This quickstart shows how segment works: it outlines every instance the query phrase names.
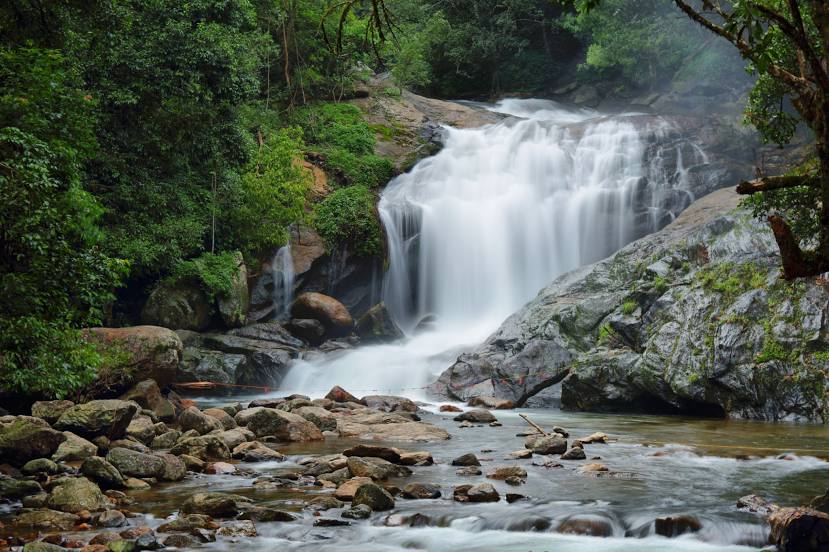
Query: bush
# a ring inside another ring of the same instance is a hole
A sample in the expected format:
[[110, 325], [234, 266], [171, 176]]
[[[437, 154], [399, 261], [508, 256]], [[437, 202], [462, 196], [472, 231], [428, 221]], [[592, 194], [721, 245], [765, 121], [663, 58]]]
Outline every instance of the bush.
[[315, 224], [317, 230], [329, 249], [333, 250], [342, 247], [351, 247], [358, 255], [369, 256], [377, 254], [381, 251], [380, 225], [375, 210], [375, 197], [370, 190], [363, 186], [354, 186], [335, 191], [317, 206]]
[[179, 262], [174, 268], [169, 279], [174, 282], [189, 280], [197, 281], [208, 295], [211, 302], [215, 300], [216, 296], [229, 293], [232, 289], [238, 266], [238, 260], [235, 252], [224, 252], [219, 254], [205, 253], [194, 259]]

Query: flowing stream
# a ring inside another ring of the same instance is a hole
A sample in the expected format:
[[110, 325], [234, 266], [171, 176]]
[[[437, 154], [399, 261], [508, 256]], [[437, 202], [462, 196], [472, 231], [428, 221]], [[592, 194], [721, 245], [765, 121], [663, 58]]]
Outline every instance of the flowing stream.
[[318, 360], [297, 362], [281, 387], [311, 395], [324, 394], [331, 386], [357, 380], [368, 385], [354, 393], [381, 392], [414, 395], [453, 362], [458, 353], [483, 341], [502, 322], [560, 274], [608, 256], [636, 238], [659, 229], [693, 200], [684, 159], [698, 165], [707, 162], [704, 152], [691, 144], [665, 140], [672, 130], [669, 122], [658, 118], [608, 117], [591, 110], [573, 110], [545, 100], [505, 100], [489, 109], [512, 116], [501, 123], [477, 129], [445, 129], [445, 148], [388, 184], [378, 207], [388, 238], [390, 266], [384, 281], [384, 300], [392, 317], [408, 338], [398, 343], [367, 347]]

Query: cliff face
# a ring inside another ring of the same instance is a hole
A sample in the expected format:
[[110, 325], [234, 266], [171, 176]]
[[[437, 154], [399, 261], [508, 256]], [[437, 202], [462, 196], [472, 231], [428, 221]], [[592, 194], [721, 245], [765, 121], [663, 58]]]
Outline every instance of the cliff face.
[[790, 283], [780, 280], [779, 257], [771, 232], [738, 206], [738, 197], [730, 190], [719, 190], [697, 201], [669, 226], [630, 245], [608, 259], [561, 276], [512, 317], [476, 351], [462, 355], [431, 387], [436, 394], [464, 400], [475, 395], [493, 395], [529, 405], [552, 405], [560, 401], [562, 408], [575, 410], [661, 412], [776, 420], [826, 420], [825, 372], [829, 371], [829, 283], [819, 277]]

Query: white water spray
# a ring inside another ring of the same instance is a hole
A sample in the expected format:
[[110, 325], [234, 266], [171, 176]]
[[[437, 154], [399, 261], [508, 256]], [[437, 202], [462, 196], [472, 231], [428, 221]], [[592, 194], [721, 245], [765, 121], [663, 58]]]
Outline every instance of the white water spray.
[[[336, 384], [361, 392], [378, 391], [412, 395], [450, 365], [460, 351], [483, 341], [507, 317], [521, 307], [557, 275], [608, 256], [636, 238], [658, 229], [671, 215], [668, 198], [689, 184], [680, 151], [675, 152], [676, 166], [667, 167], [659, 142], [671, 130], [667, 122], [653, 118], [637, 125], [628, 116], [604, 117], [594, 111], [565, 109], [553, 102], [538, 100], [506, 100], [492, 110], [523, 117], [479, 129], [461, 130], [447, 128], [444, 150], [392, 181], [381, 197], [379, 211], [388, 236], [390, 266], [384, 282], [384, 300], [395, 321], [410, 338], [400, 343], [360, 348], [340, 356], [313, 362], [297, 362], [282, 387], [316, 396]], [[688, 191], [680, 210], [694, 199]], [[694, 157], [705, 155], [691, 148]]]
[[290, 309], [293, 301], [294, 271], [291, 246], [290, 243], [280, 248], [274, 256], [271, 262], [271, 271], [273, 283], [273, 294], [274, 314], [277, 319], [285, 319], [289, 317], [290, 313]]

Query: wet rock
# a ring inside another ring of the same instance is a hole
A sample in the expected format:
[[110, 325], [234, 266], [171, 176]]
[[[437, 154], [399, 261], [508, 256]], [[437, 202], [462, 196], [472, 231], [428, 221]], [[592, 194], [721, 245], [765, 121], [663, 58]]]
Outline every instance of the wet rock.
[[214, 435], [205, 435], [195, 437], [183, 438], [171, 449], [171, 453], [178, 456], [185, 455], [197, 458], [202, 461], [215, 460], [228, 460], [232, 457], [230, 451], [225, 443], [221, 439]]
[[404, 337], [403, 333], [397, 325], [393, 321], [384, 303], [379, 303], [370, 308], [356, 323], [356, 333], [364, 343], [392, 341]]
[[490, 396], [476, 396], [469, 399], [467, 405], [471, 407], [478, 407], [486, 409], [512, 409], [516, 407], [512, 401], [505, 399], [501, 399]]
[[237, 502], [237, 497], [219, 493], [205, 492], [207, 493], [197, 493], [188, 498], [181, 507], [181, 511], [186, 514], [202, 514], [217, 518], [224, 518], [235, 517], [239, 512], [239, 508]]
[[352, 501], [358, 489], [362, 486], [374, 482], [370, 477], [355, 477], [341, 483], [334, 493], [334, 497], [340, 500], [348, 502]]
[[317, 518], [314, 522], [314, 527], [339, 527], [348, 526], [351, 524], [349, 522], [342, 520], [335, 519], [329, 518]]
[[462, 502], [472, 502], [476, 503], [491, 502], [499, 502], [500, 496], [493, 486], [487, 482], [475, 485], [462, 485], [455, 488], [453, 497], [455, 501]]
[[395, 505], [393, 497], [384, 488], [372, 483], [366, 483], [358, 488], [354, 496], [352, 503], [355, 507], [362, 504], [369, 507], [373, 511], [384, 511], [393, 509]]
[[[358, 437], [364, 440], [393, 441], [419, 442], [440, 441], [452, 438], [446, 431], [431, 424], [420, 422], [412, 422], [406, 421], [373, 423], [367, 424], [356, 421], [346, 421], [341, 418], [338, 422], [338, 430], [341, 437]], [[397, 414], [385, 414], [385, 416], [397, 416]]]
[[293, 412], [311, 422], [315, 425], [322, 431], [335, 431], [337, 428], [337, 419], [327, 410], [319, 407], [311, 406], [304, 406], [293, 410]]
[[72, 478], [68, 477], [58, 480], [53, 486], [47, 502], [49, 508], [65, 512], [76, 514], [84, 510], [95, 511], [106, 509], [110, 504], [96, 484], [82, 477]]
[[43, 508], [46, 506], [48, 499], [48, 494], [44, 492], [39, 493], [22, 497], [21, 501], [21, 505], [25, 508]]
[[569, 518], [560, 524], [556, 531], [560, 533], [600, 537], [609, 537], [613, 536], [613, 527], [609, 520], [599, 516], [582, 515]]
[[66, 512], [49, 509], [37, 509], [39, 510], [24, 511], [13, 518], [13, 525], [18, 528], [23, 529], [29, 529], [53, 531], [55, 530], [64, 531], [71, 531], [79, 520], [78, 516]]
[[34, 495], [42, 493], [42, 489], [36, 481], [15, 479], [10, 477], [0, 476], [0, 499], [7, 499], [16, 500], [30, 495]]
[[123, 448], [112, 448], [106, 456], [106, 460], [116, 468], [122, 475], [139, 478], [161, 478], [165, 475], [166, 466], [165, 461], [157, 455], [142, 453]]
[[152, 419], [146, 416], [136, 415], [126, 429], [127, 436], [140, 442], [146, 445], [150, 445], [156, 436], [156, 429]]
[[457, 413], [462, 412], [464, 411], [460, 408], [456, 406], [452, 405], [442, 405], [438, 408], [440, 412], [452, 412]]
[[771, 529], [770, 541], [778, 546], [782, 552], [821, 552], [829, 548], [829, 514], [806, 508], [782, 508], [772, 513], [768, 519]]
[[29, 542], [22, 548], [23, 552], [65, 552], [66, 549], [60, 546], [43, 541], [37, 541], [33, 542]]
[[163, 547], [163, 545], [159, 543], [155, 535], [151, 533], [146, 533], [139, 536], [134, 540], [137, 550], [157, 550]]
[[412, 483], [405, 486], [402, 491], [403, 498], [414, 499], [436, 499], [441, 497], [441, 492], [439, 487], [430, 484]]
[[416, 412], [418, 409], [417, 405], [409, 399], [403, 397], [380, 395], [370, 395], [362, 398], [360, 402], [371, 409], [386, 412]]
[[31, 418], [19, 417], [10, 422], [0, 424], [0, 461], [9, 463], [13, 465], [21, 465], [33, 459], [45, 457], [49, 457], [56, 452], [60, 444], [67, 439], [63, 433], [51, 429], [46, 422], [38, 418]]
[[146, 490], [151, 487], [150, 483], [142, 479], [137, 478], [133, 477], [127, 477], [124, 479], [123, 488], [126, 490], [133, 491]]
[[196, 472], [198, 473], [203, 472], [206, 466], [206, 462], [196, 457], [185, 454], [181, 454], [177, 456], [181, 459], [188, 471]]
[[147, 454], [152, 453], [151, 449], [142, 443], [131, 439], [119, 439], [110, 442], [107, 448], [109, 450], [116, 448], [124, 448], [136, 452]]
[[371, 458], [349, 457], [347, 463], [348, 468], [353, 475], [357, 477], [368, 477], [376, 481], [380, 480], [384, 480], [395, 477], [404, 477], [412, 474], [411, 470], [406, 467], [393, 464], [380, 458]]
[[209, 463], [204, 470], [204, 473], [215, 475], [227, 475], [237, 473], [236, 467], [232, 464], [227, 463], [223, 462], [215, 462], [213, 463]]
[[534, 451], [527, 449], [523, 449], [521, 450], [512, 452], [508, 456], [509, 459], [528, 459], [532, 457]]
[[341, 508], [345, 505], [343, 502], [332, 496], [318, 496], [309, 501], [306, 506], [312, 510], [321, 511], [325, 511], [331, 509]]
[[38, 401], [32, 404], [31, 411], [32, 416], [40, 418], [44, 420], [50, 424], [54, 424], [59, 418], [62, 413], [75, 405], [72, 401], [66, 400], [54, 400], [50, 401]]
[[322, 474], [317, 477], [317, 481], [324, 484], [328, 483], [334, 486], [339, 486], [352, 477], [350, 470], [346, 467], [344, 468], [338, 469], [332, 472]]
[[476, 455], [472, 453], [466, 453], [452, 460], [451, 465], [456, 466], [462, 466], [466, 467], [471, 466], [479, 466], [481, 465]]
[[525, 447], [529, 449], [534, 453], [543, 455], [556, 454], [563, 454], [567, 449], [567, 440], [557, 434], [547, 436], [537, 435], [528, 436], [525, 440]]
[[747, 495], [737, 500], [737, 507], [742, 510], [766, 516], [779, 509], [779, 506], [776, 505], [757, 495]]
[[196, 331], [203, 331], [209, 326], [212, 313], [211, 303], [197, 282], [160, 282], [151, 292], [141, 312], [141, 321], [145, 324], [159, 326], [176, 330], [182, 329]]
[[318, 346], [324, 342], [326, 333], [326, 328], [320, 321], [312, 319], [305, 319], [293, 318], [284, 326], [291, 334], [302, 340], [307, 342], [312, 346]]
[[171, 449], [181, 437], [181, 432], [177, 430], [170, 430], [154, 437], [149, 447], [154, 450]]
[[251, 520], [258, 522], [289, 522], [294, 521], [298, 518], [294, 514], [284, 511], [272, 508], [258, 506], [254, 506], [245, 510], [239, 517], [239, 519]]
[[467, 466], [469, 467], [464, 467], [457, 469], [455, 473], [459, 476], [479, 476], [483, 473], [481, 469], [477, 467], [473, 466]]
[[235, 413], [232, 415], [223, 409], [219, 408], [208, 408], [203, 411], [203, 414], [218, 420], [224, 430], [231, 430], [237, 427], [237, 425], [233, 417]]
[[570, 449], [560, 456], [562, 460], [582, 460], [586, 459], [586, 455], [583, 448], [579, 447], [575, 447]]
[[258, 441], [244, 442], [233, 449], [232, 458], [246, 462], [281, 461], [284, 460], [284, 455], [270, 448]]
[[583, 437], [578, 439], [577, 441], [583, 444], [607, 444], [610, 438], [605, 434], [600, 432], [596, 432], [587, 437]]
[[85, 460], [81, 466], [81, 472], [86, 476], [105, 488], [121, 488], [124, 484], [124, 480], [118, 469], [105, 459], [97, 456], [93, 456]]
[[702, 526], [698, 519], [689, 515], [682, 515], [678, 516], [672, 516], [656, 518], [654, 522], [655, 533], [662, 536], [669, 537], [675, 537], [687, 533], [691, 533], [700, 531]]
[[189, 535], [183, 534], [173, 534], [168, 536], [162, 541], [165, 548], [191, 548], [197, 545], [199, 541], [195, 538]]
[[55, 428], [64, 431], [69, 431], [84, 437], [94, 437], [98, 435], [103, 435], [110, 439], [117, 439], [123, 437], [130, 422], [138, 409], [135, 403], [113, 399], [108, 400], [95, 400], [71, 407], [63, 413], [55, 424]]
[[[125, 390], [138, 383], [149, 379], [155, 381], [159, 387], [164, 388], [176, 381], [176, 372], [182, 356], [183, 346], [181, 339], [170, 329], [157, 326], [138, 326], [118, 328], [93, 328], [88, 331], [89, 339], [126, 353], [122, 362], [105, 370], [99, 374], [99, 382], [106, 382], [106, 392], [114, 389]], [[142, 407], [156, 410], [150, 403], [145, 405], [136, 400]], [[159, 417], [164, 420], [166, 416], [161, 410]], [[94, 383], [92, 391], [96, 391]]]
[[302, 294], [297, 298], [292, 306], [291, 313], [294, 318], [303, 319], [314, 319], [322, 323], [326, 330], [326, 334], [333, 337], [347, 336], [353, 331], [354, 322], [347, 308], [341, 303], [335, 299], [320, 293], [307, 292]]
[[354, 396], [339, 386], [334, 386], [325, 396], [325, 398], [332, 401], [336, 403], [359, 403], [359, 399]]
[[247, 427], [258, 437], [271, 436], [283, 441], [305, 441], [322, 440], [323, 436], [317, 426], [300, 416], [292, 413], [263, 407], [257, 407], [241, 411], [235, 417], [237, 424]]
[[370, 445], [360, 444], [343, 451], [343, 455], [347, 457], [369, 457], [380, 458], [392, 463], [400, 463], [401, 455], [401, 450], [396, 448]]
[[487, 424], [498, 420], [488, 410], [482, 409], [474, 409], [461, 413], [453, 419], [460, 422], [483, 423]]
[[46, 458], [42, 458], [28, 461], [21, 469], [22, 472], [27, 475], [35, 475], [39, 474], [54, 475], [59, 473], [62, 471], [59, 465], [55, 462]]
[[371, 515], [372, 511], [370, 507], [364, 504], [359, 504], [349, 509], [342, 512], [341, 517], [348, 519], [358, 520], [363, 519], [368, 519]]
[[187, 470], [186, 463], [178, 457], [172, 454], [166, 453], [156, 453], [155, 456], [161, 459], [164, 463], [164, 470], [160, 478], [162, 481], [180, 481], [185, 478]]
[[506, 466], [502, 467], [499, 467], [492, 471], [485, 476], [490, 479], [501, 480], [505, 480], [511, 478], [517, 478], [522, 480], [527, 478], [527, 471], [523, 468], [516, 466]]
[[194, 430], [201, 435], [209, 433], [212, 431], [224, 429], [220, 421], [203, 413], [197, 407], [193, 406], [183, 411], [179, 417], [179, 425], [183, 431]]
[[400, 457], [399, 464], [407, 466], [427, 466], [435, 464], [431, 453], [424, 451], [414, 451], [412, 452], [401, 452]]
[[591, 463], [581, 466], [579, 469], [580, 472], [585, 473], [608, 472], [608, 468], [600, 463]]
[[89, 545], [107, 545], [118, 540], [122, 540], [119, 534], [113, 531], [97, 533], [90, 541]]
[[101, 513], [96, 520], [96, 524], [101, 527], [111, 528], [120, 527], [126, 524], [126, 518], [123, 513], [117, 510], [111, 510]]
[[166, 422], [174, 422], [176, 413], [172, 402], [163, 396], [156, 381], [152, 379], [147, 379], [137, 383], [120, 397], [121, 400], [136, 402], [142, 409], [152, 410], [159, 420]]
[[253, 433], [245, 428], [239, 428], [231, 430], [216, 432], [212, 434], [221, 440], [227, 447], [231, 451], [240, 445], [253, 439]]
[[507, 502], [511, 504], [518, 501], [525, 499], [526, 499], [526, 496], [520, 494], [514, 493], [507, 493], [505, 496]]
[[194, 529], [217, 528], [216, 524], [213, 523], [210, 516], [202, 514], [185, 514], [177, 516], [177, 518], [158, 527], [158, 532], [162, 533], [166, 533], [178, 531], [189, 531]]
[[258, 535], [255, 525], [252, 520], [243, 520], [239, 521], [234, 521], [220, 527], [217, 531], [217, 535], [227, 537], [254, 537]]

